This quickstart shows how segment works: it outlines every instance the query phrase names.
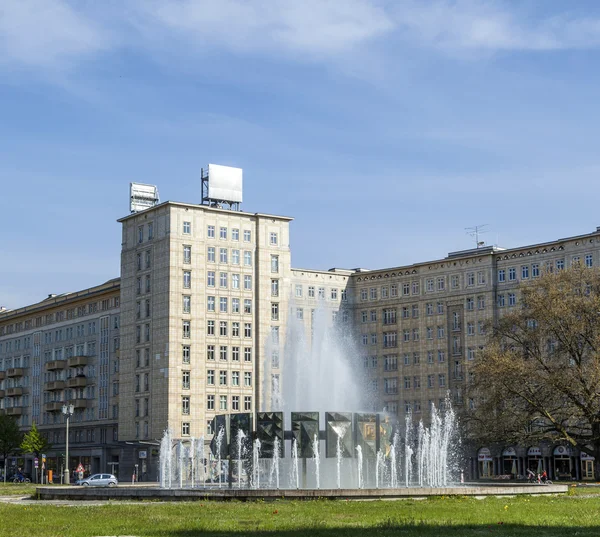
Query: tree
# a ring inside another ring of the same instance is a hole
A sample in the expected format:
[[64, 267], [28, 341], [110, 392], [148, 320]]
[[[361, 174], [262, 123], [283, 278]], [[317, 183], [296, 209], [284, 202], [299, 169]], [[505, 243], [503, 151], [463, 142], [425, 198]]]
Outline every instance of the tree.
[[[42, 454], [50, 450], [51, 446], [46, 437], [39, 433], [35, 422], [33, 422], [31, 430], [24, 435], [21, 445], [21, 450], [26, 453], [33, 453], [39, 460]], [[38, 472], [36, 469], [36, 483], [38, 480]]]
[[487, 344], [481, 358], [473, 367], [474, 377], [471, 395], [475, 402], [475, 409], [466, 419], [469, 435], [483, 442], [507, 441], [523, 444], [542, 441], [561, 442], [595, 457], [595, 477], [600, 480], [600, 271], [578, 265], [566, 270], [549, 273], [520, 287], [520, 306], [500, 317], [490, 328]]
[[7, 461], [9, 456], [17, 451], [22, 441], [23, 436], [16, 421], [12, 416], [0, 415], [0, 452], [3, 456], [4, 464], [4, 482], [6, 482], [7, 476]]

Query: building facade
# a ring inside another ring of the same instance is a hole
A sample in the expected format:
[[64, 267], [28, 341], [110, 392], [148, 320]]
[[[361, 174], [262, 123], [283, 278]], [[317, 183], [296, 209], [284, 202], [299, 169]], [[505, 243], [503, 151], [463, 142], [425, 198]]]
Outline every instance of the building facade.
[[[14, 416], [23, 430], [29, 429], [34, 422], [53, 446], [46, 455], [46, 469], [52, 470], [59, 480], [64, 467], [66, 423], [62, 408], [66, 401], [74, 405], [74, 413], [70, 419], [69, 443], [70, 447], [69, 468], [75, 470], [80, 462], [87, 472], [117, 470], [122, 456], [122, 449], [118, 442], [120, 358], [120, 284], [118, 279], [83, 291], [61, 295], [51, 295], [42, 302], [15, 310], [0, 312], [0, 408], [3, 413]], [[8, 468], [22, 467], [27, 473], [33, 473], [32, 457], [12, 457]]]
[[[167, 202], [122, 218], [121, 278], [83, 291], [57, 296], [20, 309], [0, 312], [0, 411], [16, 417], [24, 431], [35, 421], [53, 445], [47, 465], [59, 472], [65, 445], [64, 402], [72, 402], [76, 409], [71, 423], [69, 467], [82, 462], [87, 472], [114, 471], [123, 479], [134, 473], [143, 478], [157, 479], [158, 441], [168, 426], [176, 436], [210, 437], [213, 417], [224, 412], [257, 412], [282, 373], [281, 360], [289, 317], [302, 323], [311, 335], [316, 309], [326, 310], [326, 318], [354, 335], [362, 373], [374, 395], [374, 407], [403, 418], [409, 413], [426, 421], [433, 406], [443, 406], [448, 393], [457, 408], [473, 404], [464, 396], [472, 366], [485, 345], [485, 324], [520, 304], [519, 283], [539, 277], [545, 270], [559, 271], [573, 264], [600, 265], [600, 231], [541, 244], [509, 249], [485, 247], [450, 253], [442, 259], [387, 269], [332, 269], [328, 271], [291, 268], [290, 217], [228, 210], [207, 205]], [[520, 474], [539, 461], [553, 475], [590, 476], [594, 461], [575, 452], [563, 453], [558, 446], [479, 446], [468, 467], [472, 477], [504, 476], [508, 467]]]

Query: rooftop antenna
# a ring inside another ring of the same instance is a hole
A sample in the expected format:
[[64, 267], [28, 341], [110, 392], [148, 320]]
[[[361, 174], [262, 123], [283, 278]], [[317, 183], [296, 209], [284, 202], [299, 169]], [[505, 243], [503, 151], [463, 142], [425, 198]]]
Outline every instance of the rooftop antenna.
[[480, 235], [484, 234], [489, 232], [489, 229], [485, 229], [489, 224], [483, 224], [465, 228], [466, 233], [475, 239], [476, 244], [476, 248], [479, 248], [485, 246], [485, 241], [480, 240]]

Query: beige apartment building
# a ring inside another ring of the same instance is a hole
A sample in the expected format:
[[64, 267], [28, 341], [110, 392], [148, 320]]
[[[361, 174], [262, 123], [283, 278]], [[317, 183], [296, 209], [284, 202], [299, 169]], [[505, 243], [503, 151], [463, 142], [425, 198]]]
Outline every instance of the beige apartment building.
[[[332, 269], [328, 271], [292, 268], [289, 227], [291, 218], [187, 203], [166, 202], [122, 218], [121, 278], [80, 292], [51, 297], [35, 305], [0, 313], [0, 410], [17, 418], [24, 431], [35, 421], [53, 444], [49, 464], [60, 470], [65, 430], [62, 404], [68, 400], [76, 405], [70, 437], [71, 466], [82, 461], [87, 471], [113, 471], [128, 480], [135, 471], [140, 478], [157, 479], [158, 442], [167, 426], [178, 436], [210, 437], [212, 420], [216, 414], [258, 411], [282, 373], [281, 363], [289, 317], [303, 324], [307, 334], [312, 333], [315, 310], [326, 311], [327, 322], [340, 324], [354, 335], [361, 377], [368, 379], [375, 410], [385, 410], [403, 420], [407, 413], [427, 421], [431, 406], [443, 406], [448, 391], [455, 406], [470, 405], [464, 394], [471, 366], [485, 344], [484, 323], [519, 305], [519, 283], [538, 277], [544, 270], [560, 270], [576, 262], [596, 267], [600, 262], [600, 231], [525, 247], [505, 249], [490, 246], [450, 253], [442, 259], [387, 269]], [[501, 475], [514, 461], [520, 472], [540, 460], [551, 471], [555, 456], [567, 457], [574, 477], [588, 475], [590, 461], [580, 459], [580, 453], [554, 453], [560, 446], [480, 446], [469, 467], [472, 476]]]

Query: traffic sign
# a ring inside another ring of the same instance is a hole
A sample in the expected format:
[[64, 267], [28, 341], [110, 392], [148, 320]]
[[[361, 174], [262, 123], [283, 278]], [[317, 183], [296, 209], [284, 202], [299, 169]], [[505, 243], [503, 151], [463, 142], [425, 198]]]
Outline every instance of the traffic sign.
[[76, 470], [79, 474], [79, 472], [84, 472], [84, 468], [80, 462]]
[[37, 469], [39, 466], [39, 462], [37, 457], [35, 458], [34, 459], [34, 467]]

